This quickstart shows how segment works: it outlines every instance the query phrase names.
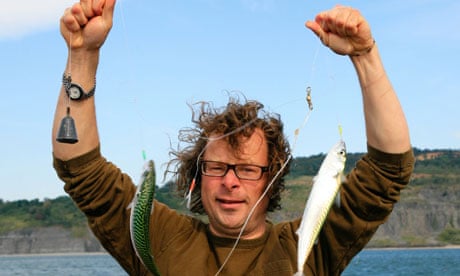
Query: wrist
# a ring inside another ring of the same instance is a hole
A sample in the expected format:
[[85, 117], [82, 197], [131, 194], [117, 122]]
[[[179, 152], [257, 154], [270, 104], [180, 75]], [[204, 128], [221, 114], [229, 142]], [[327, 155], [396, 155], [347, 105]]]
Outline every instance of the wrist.
[[349, 54], [350, 57], [357, 56], [361, 56], [369, 54], [373, 49], [375, 46], [376, 42], [373, 38], [372, 41], [372, 43], [368, 46], [360, 50], [354, 51], [354, 52]]
[[62, 83], [65, 90], [70, 100], [73, 100], [78, 101], [88, 99], [95, 95], [96, 81], [96, 79], [94, 79], [94, 87], [86, 92], [84, 88], [79, 84], [74, 82], [72, 82], [72, 78], [70, 73], [64, 73], [62, 80]]
[[71, 76], [72, 82], [78, 83], [86, 92], [94, 87], [99, 58], [99, 51], [79, 51], [81, 50], [74, 51], [72, 50], [69, 54], [67, 64], [64, 73], [65, 76]]
[[377, 44], [370, 50], [367, 54], [358, 56], [350, 56], [350, 58], [357, 74], [362, 89], [366, 89], [375, 84], [381, 81], [386, 78], [386, 73], [381, 59], [379, 53]]

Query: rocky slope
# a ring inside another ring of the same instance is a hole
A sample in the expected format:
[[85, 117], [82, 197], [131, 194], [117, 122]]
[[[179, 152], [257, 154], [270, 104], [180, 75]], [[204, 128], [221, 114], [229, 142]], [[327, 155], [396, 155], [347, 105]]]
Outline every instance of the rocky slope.
[[62, 253], [105, 252], [94, 236], [85, 228], [82, 233], [73, 233], [71, 229], [66, 229], [62, 227], [41, 227], [39, 228], [31, 228], [14, 231], [4, 234], [0, 236], [0, 255], [11, 254], [35, 254]]

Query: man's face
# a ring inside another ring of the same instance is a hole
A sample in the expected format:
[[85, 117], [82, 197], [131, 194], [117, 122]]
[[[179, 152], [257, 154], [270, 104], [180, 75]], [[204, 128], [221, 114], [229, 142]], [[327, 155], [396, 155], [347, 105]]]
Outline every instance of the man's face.
[[[211, 232], [218, 236], [235, 238], [239, 233], [252, 208], [259, 199], [265, 188], [267, 183], [267, 173], [262, 173], [262, 177], [257, 180], [247, 180], [239, 179], [233, 169], [229, 169], [224, 176], [210, 176], [202, 175], [201, 199], [205, 210], [209, 218]], [[258, 129], [248, 138], [243, 138], [240, 149], [237, 153], [229, 146], [225, 138], [210, 141], [203, 156], [203, 160], [208, 161], [217, 161], [229, 164], [252, 164], [264, 167], [268, 165], [268, 148], [262, 129]], [[266, 195], [256, 208], [243, 234], [242, 238], [253, 238], [260, 237], [265, 232], [265, 225], [266, 211], [269, 200]], [[210, 138], [215, 138], [220, 136], [216, 134]]]

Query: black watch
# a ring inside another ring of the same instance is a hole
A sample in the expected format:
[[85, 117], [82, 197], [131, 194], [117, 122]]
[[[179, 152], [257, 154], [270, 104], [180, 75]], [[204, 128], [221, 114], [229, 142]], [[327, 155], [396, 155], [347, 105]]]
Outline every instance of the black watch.
[[91, 97], [95, 94], [95, 84], [94, 86], [90, 91], [86, 92], [84, 90], [79, 84], [73, 83], [72, 82], [71, 77], [70, 75], [66, 76], [64, 73], [63, 80], [63, 85], [68, 96], [71, 100], [75, 100], [75, 101], [87, 99]]

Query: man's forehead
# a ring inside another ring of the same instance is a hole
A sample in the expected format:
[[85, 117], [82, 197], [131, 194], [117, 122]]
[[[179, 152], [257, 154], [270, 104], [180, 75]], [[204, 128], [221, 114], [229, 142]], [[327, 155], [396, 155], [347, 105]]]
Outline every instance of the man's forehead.
[[210, 136], [204, 155], [205, 158], [209, 157], [211, 154], [213, 158], [222, 158], [224, 157], [219, 155], [228, 155], [225, 157], [230, 157], [237, 159], [253, 159], [254, 155], [262, 154], [264, 158], [268, 155], [268, 151], [266, 142], [263, 133], [261, 129], [256, 129], [250, 137], [246, 137], [242, 135], [238, 137], [238, 147], [233, 147], [229, 144], [228, 140], [228, 136], [223, 135], [216, 133]]

